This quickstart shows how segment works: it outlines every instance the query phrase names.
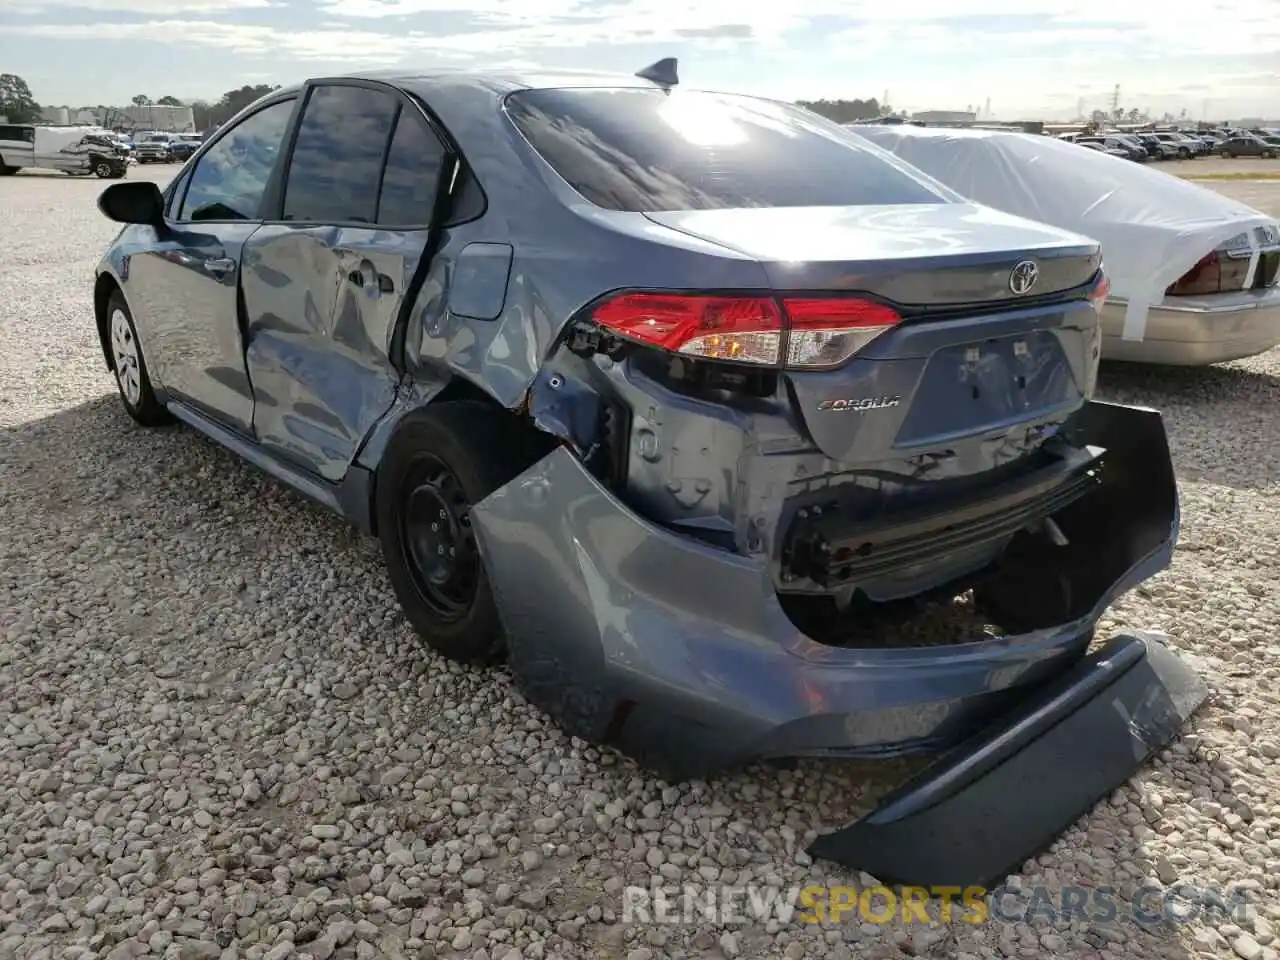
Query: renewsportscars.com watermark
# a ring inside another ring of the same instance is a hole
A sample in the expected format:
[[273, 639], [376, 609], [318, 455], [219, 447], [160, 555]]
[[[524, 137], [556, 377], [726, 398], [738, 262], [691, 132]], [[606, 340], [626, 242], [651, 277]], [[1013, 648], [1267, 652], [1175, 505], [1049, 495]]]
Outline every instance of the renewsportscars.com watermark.
[[788, 888], [765, 886], [671, 885], [656, 878], [649, 886], [623, 887], [622, 921], [629, 924], [776, 923], [838, 924], [849, 921], [878, 924], [903, 923], [1018, 923], [1041, 919], [1057, 924], [1078, 920], [1094, 923], [1108, 923], [1128, 918], [1140, 924], [1199, 922], [1211, 917], [1243, 920], [1253, 900], [1248, 889], [1179, 885], [1167, 888], [1155, 885], [1138, 887], [1127, 901], [1112, 887], [1065, 886], [1051, 891], [1047, 888], [913, 887], [792, 886]]

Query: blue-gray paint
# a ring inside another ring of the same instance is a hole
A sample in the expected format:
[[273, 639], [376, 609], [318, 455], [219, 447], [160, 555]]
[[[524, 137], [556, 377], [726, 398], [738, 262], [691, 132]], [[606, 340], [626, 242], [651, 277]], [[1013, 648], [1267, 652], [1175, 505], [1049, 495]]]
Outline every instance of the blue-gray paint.
[[[1176, 526], [1176, 496], [1140, 531], [1119, 525], [1102, 546], [1128, 559], [1124, 568], [1080, 588], [1092, 603], [1053, 627], [1015, 640], [926, 650], [870, 651], [827, 646], [803, 636], [783, 612], [779, 594], [823, 593], [846, 603], [856, 586], [878, 599], [911, 595], [976, 573], [1006, 550], [1010, 538], [948, 551], [870, 583], [825, 585], [789, 574], [783, 553], [798, 509], [832, 504], [873, 524], [925, 492], [945, 487], [958, 502], [983, 495], [970, 481], [1031, 454], [1090, 416], [1101, 332], [1084, 295], [1099, 266], [1098, 246], [1082, 237], [992, 211], [940, 191], [938, 203], [842, 209], [762, 209], [646, 214], [605, 211], [584, 201], [532, 149], [503, 114], [504, 97], [527, 86], [599, 84], [600, 77], [499, 76], [462, 73], [368, 78], [421, 101], [458, 148], [470, 173], [454, 190], [483, 189], [483, 212], [420, 231], [270, 220], [281, 187], [277, 169], [258, 221], [126, 227], [98, 268], [129, 300], [158, 393], [191, 423], [320, 503], [367, 526], [367, 502], [381, 456], [402, 417], [462, 383], [567, 444], [477, 508], [487, 560], [516, 648], [533, 638], [572, 667], [563, 676], [598, 679], [607, 706], [639, 697], [625, 735], [662, 737], [667, 714], [688, 720], [692, 752], [725, 759], [742, 752], [896, 752], [944, 742], [1080, 653], [1105, 603], [1167, 562]], [[678, 359], [580, 349], [565, 336], [591, 303], [627, 288], [794, 293], [857, 291], [899, 304], [908, 319], [836, 371], [776, 371], [755, 397], [690, 388]], [[1009, 269], [1027, 255], [1039, 260], [1044, 296], [1010, 304]], [[898, 405], [864, 413], [818, 409], [823, 400], [899, 397]], [[1123, 460], [1126, 435], [1113, 432], [1105, 446]], [[1133, 555], [1133, 544], [1155, 529], [1161, 537]]]
[[839, 648], [817, 643], [799, 632], [780, 608], [769, 570], [758, 560], [707, 547], [644, 520], [583, 469], [581, 462], [561, 447], [481, 503], [473, 511], [515, 663], [528, 658], [551, 664], [569, 690], [597, 692], [607, 714], [614, 703], [636, 703], [620, 734], [625, 739], [633, 720], [644, 726], [649, 742], [668, 745], [690, 772], [706, 772], [749, 757], [806, 755], [887, 756], [949, 746], [1078, 659], [1089, 645], [1098, 619], [1113, 599], [1170, 563], [1179, 522], [1172, 472], [1151, 453], [1168, 452], [1158, 414], [1091, 403], [1083, 428], [1091, 441], [1132, 433], [1138, 440], [1132, 457], [1119, 450], [1112, 466], [1127, 479], [1093, 500], [1078, 525], [1114, 514], [1107, 530], [1098, 532], [1096, 564], [1077, 574], [1074, 616], [1046, 629], [984, 642], [889, 649]]
[[497, 320], [501, 315], [505, 304], [514, 251], [510, 243], [470, 243], [459, 253], [449, 294], [448, 308], [455, 316], [478, 320]]

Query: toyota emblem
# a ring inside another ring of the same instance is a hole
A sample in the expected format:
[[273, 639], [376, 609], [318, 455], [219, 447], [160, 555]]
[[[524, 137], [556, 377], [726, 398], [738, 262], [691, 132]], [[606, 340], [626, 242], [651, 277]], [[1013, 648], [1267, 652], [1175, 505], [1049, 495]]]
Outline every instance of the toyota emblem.
[[1016, 295], [1022, 296], [1030, 293], [1038, 279], [1039, 270], [1037, 264], [1030, 260], [1025, 260], [1016, 264], [1012, 269], [1009, 276], [1009, 288]]

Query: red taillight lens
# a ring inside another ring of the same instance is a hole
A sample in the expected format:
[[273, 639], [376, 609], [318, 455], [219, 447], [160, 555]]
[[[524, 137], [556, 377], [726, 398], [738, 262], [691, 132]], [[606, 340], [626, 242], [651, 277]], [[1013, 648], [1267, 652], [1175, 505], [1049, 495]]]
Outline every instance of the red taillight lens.
[[666, 295], [656, 294], [626, 294], [607, 301], [594, 311], [594, 320], [618, 335], [670, 351], [713, 359], [770, 364], [777, 363], [781, 339], [782, 318], [776, 301], [771, 298]]
[[882, 304], [858, 299], [776, 299], [769, 297], [682, 295], [631, 293], [612, 298], [594, 309], [593, 320], [619, 336], [677, 353], [709, 359], [778, 366], [783, 360], [783, 342], [787, 342], [785, 365], [790, 368], [822, 369], [843, 363], [881, 333], [900, 322], [899, 314]]
[[1206, 255], [1190, 270], [1166, 290], [1166, 295], [1181, 296], [1195, 296], [1243, 290], [1248, 271], [1249, 257], [1236, 258], [1224, 257], [1217, 249]]
[[1103, 272], [1099, 277], [1093, 289], [1088, 296], [1089, 301], [1097, 313], [1101, 314], [1111, 288], [1110, 280]]

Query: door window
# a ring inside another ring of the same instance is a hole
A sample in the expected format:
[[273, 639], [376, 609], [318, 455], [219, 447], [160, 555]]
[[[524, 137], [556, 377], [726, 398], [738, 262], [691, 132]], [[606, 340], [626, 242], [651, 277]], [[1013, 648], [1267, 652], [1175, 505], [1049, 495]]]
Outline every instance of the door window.
[[261, 201], [281, 150], [296, 101], [291, 99], [272, 104], [251, 115], [225, 131], [201, 158], [192, 172], [179, 219], [197, 221], [249, 220], [258, 218]]
[[387, 156], [377, 208], [377, 221], [380, 225], [425, 226], [430, 225], [441, 170], [445, 155], [444, 147], [422, 119], [407, 107], [401, 111]]
[[392, 95], [365, 87], [337, 84], [316, 87], [308, 99], [291, 157], [283, 204], [283, 220], [328, 223], [374, 223], [377, 218], [380, 173], [399, 102]]

